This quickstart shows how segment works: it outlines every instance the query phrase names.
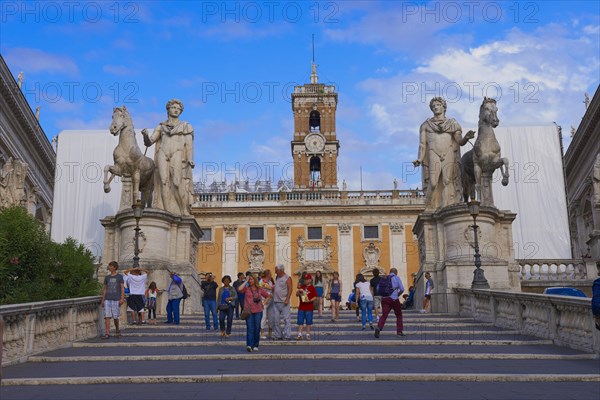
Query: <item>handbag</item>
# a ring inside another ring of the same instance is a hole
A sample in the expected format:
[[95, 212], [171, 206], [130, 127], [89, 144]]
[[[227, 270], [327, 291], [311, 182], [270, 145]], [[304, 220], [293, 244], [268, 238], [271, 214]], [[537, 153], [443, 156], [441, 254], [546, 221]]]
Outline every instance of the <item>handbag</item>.
[[251, 313], [249, 310], [245, 309], [241, 312], [240, 317], [240, 319], [245, 320], [246, 320], [250, 317]]
[[230, 307], [230, 305], [226, 303], [227, 304], [219, 304], [217, 307], [218, 310], [221, 311], [228, 311]]

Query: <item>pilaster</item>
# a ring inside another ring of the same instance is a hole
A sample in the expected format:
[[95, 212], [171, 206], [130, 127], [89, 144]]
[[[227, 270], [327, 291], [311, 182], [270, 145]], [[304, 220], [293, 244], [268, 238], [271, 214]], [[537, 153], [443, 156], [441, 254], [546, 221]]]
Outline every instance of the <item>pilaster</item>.
[[352, 291], [354, 279], [354, 270], [353, 231], [350, 224], [338, 224], [339, 262], [339, 268], [340, 280], [342, 284], [342, 303], [344, 303], [347, 295]]

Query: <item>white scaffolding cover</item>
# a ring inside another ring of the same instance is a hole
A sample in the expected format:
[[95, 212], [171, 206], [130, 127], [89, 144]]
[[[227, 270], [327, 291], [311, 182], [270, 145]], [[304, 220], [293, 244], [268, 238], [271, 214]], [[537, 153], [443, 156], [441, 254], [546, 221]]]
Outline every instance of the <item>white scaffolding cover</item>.
[[501, 175], [499, 169], [494, 173], [493, 188], [495, 206], [502, 210], [510, 210], [518, 214], [513, 224], [513, 240], [516, 259], [570, 259], [571, 255], [561, 144], [556, 124], [546, 126], [497, 127], [494, 130], [501, 147], [502, 156], [509, 159], [510, 183], [505, 187], [501, 185]]

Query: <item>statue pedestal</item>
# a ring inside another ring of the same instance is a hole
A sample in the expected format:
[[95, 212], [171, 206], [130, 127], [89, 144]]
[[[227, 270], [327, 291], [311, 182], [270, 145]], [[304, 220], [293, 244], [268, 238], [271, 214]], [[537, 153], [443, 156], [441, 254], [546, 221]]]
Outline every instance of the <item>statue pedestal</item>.
[[[148, 208], [144, 210], [140, 221], [139, 254], [141, 267], [149, 271], [148, 283], [155, 281], [159, 290], [166, 290], [157, 298], [157, 313], [164, 314], [168, 299], [166, 291], [171, 281], [167, 269], [177, 273], [182, 279], [191, 297], [182, 302], [184, 313], [200, 312], [201, 308], [199, 281], [197, 275], [197, 262], [198, 240], [201, 236], [201, 230], [193, 216], [176, 216], [164, 210]], [[131, 268], [133, 264], [135, 232], [136, 221], [133, 215], [133, 210], [129, 208], [118, 212], [115, 216], [109, 216], [99, 221], [105, 228], [104, 248], [102, 261], [105, 267], [111, 260], [118, 260], [121, 270]], [[108, 270], [104, 269], [99, 272], [99, 279], [103, 280]]]
[[[459, 309], [458, 298], [453, 292], [453, 288], [471, 288], [475, 269], [474, 258], [474, 241], [473, 220], [465, 203], [441, 208], [432, 212], [424, 212], [418, 217], [412, 232], [418, 236], [420, 269], [416, 279], [415, 305], [417, 309], [421, 309], [424, 292], [424, 273], [430, 271], [436, 288], [432, 291], [431, 312], [442, 312], [457, 313]], [[477, 218], [479, 247], [481, 256], [482, 268], [491, 289], [499, 290], [520, 291], [519, 269], [514, 257], [511, 225], [517, 214], [506, 211], [501, 211], [493, 207], [482, 207]]]

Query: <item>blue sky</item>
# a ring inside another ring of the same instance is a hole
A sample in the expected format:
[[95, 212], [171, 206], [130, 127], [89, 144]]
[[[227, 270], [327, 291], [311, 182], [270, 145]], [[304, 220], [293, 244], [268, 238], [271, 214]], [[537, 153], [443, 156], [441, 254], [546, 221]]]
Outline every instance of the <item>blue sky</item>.
[[311, 62], [311, 35], [315, 33], [315, 50], [320, 82], [334, 84], [338, 90], [337, 135], [341, 143], [338, 179], [346, 179], [349, 190], [359, 190], [361, 165], [364, 189], [390, 189], [395, 176], [403, 189], [420, 186], [420, 174], [413, 173], [409, 162], [416, 157], [419, 124], [431, 115], [427, 102], [436, 94], [448, 98], [448, 116], [457, 119], [464, 128], [476, 126], [479, 105], [484, 94], [497, 98], [502, 126], [549, 124], [555, 121], [562, 126], [566, 148], [571, 125], [576, 127], [584, 112], [584, 92], [593, 95], [600, 81], [600, 7], [597, 1], [489, 2], [419, 2], [371, 1], [249, 2], [63, 1], [33, 2], [3, 1], [0, 6], [0, 50], [15, 77], [22, 70], [25, 74], [24, 92], [31, 107], [41, 106], [41, 124], [50, 139], [65, 129], [107, 129], [114, 106], [127, 105], [136, 128], [153, 127], [165, 118], [164, 105], [169, 98], [180, 98], [186, 106], [182, 117], [195, 128], [196, 180], [244, 178], [290, 177], [290, 142], [293, 130], [289, 93], [292, 87], [309, 81]]

